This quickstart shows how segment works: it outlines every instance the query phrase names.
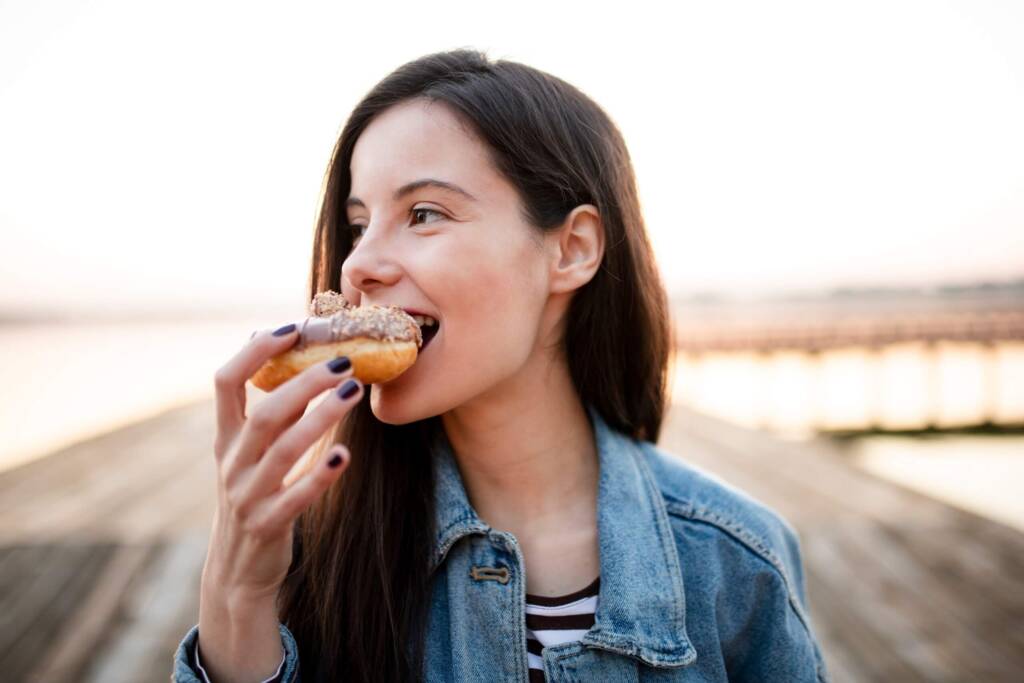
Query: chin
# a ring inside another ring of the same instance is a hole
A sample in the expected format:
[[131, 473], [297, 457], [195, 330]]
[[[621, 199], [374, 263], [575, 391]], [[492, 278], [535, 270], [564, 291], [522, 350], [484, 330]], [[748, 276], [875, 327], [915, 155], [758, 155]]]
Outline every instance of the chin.
[[423, 412], [423, 406], [416, 404], [395, 387], [390, 387], [385, 384], [372, 384], [370, 388], [370, 406], [375, 417], [382, 422], [393, 425], [405, 425], [431, 416]]

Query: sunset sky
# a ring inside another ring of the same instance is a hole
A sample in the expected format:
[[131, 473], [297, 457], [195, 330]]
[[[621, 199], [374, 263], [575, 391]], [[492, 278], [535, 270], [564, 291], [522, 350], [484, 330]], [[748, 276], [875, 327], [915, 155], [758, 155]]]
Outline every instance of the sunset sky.
[[743, 293], [865, 285], [915, 285], [1024, 277], [1024, 3], [1008, 2], [696, 3], [667, 3], [520, 2], [482, 7], [478, 2], [394, 3], [71, 2], [0, 0], [0, 308], [36, 307], [57, 301], [87, 310], [159, 304], [204, 306], [239, 300], [288, 305], [303, 300], [317, 199], [330, 150], [351, 108], [375, 82], [406, 61], [436, 50], [467, 46], [543, 69], [576, 85], [601, 104], [621, 128], [634, 160], [647, 222], [668, 286], [675, 292], [711, 291]]

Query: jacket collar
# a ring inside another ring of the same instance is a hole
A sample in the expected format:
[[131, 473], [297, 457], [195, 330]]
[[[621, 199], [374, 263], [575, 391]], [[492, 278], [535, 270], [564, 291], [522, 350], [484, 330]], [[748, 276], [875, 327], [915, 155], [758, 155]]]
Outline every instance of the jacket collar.
[[[683, 666], [695, 661], [696, 653], [685, 631], [685, 603], [682, 573], [677, 550], [664, 503], [637, 442], [608, 426], [594, 407], [588, 405], [587, 410], [594, 432], [599, 458], [598, 525], [601, 581], [595, 624], [581, 639], [581, 643], [637, 658], [652, 666]], [[479, 518], [469, 502], [451, 447], [444, 430], [440, 429], [435, 448], [435, 508], [437, 533], [430, 567], [432, 571], [442, 563], [449, 549], [462, 537], [474, 533], [487, 534], [492, 529]]]

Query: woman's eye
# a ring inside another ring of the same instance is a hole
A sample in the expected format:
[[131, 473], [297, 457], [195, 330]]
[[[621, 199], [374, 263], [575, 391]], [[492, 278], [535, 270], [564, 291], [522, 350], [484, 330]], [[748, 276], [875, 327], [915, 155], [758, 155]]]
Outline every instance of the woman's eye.
[[445, 215], [438, 211], [432, 209], [426, 208], [417, 208], [410, 211], [414, 219], [414, 222], [420, 222], [415, 220], [416, 215], [422, 213], [433, 214], [437, 216], [442, 220], [445, 218]]
[[[417, 208], [410, 211], [413, 218], [413, 223], [418, 224], [426, 221], [416, 220], [422, 218], [421, 214], [431, 214], [437, 217], [433, 222], [437, 220], [443, 220], [448, 217], [439, 211], [427, 208]], [[357, 241], [364, 236], [364, 232], [368, 226], [359, 224], [349, 224], [348, 227], [352, 237], [353, 241]]]
[[348, 226], [354, 240], [359, 238], [362, 236], [362, 232], [367, 226], [363, 225], [351, 224]]

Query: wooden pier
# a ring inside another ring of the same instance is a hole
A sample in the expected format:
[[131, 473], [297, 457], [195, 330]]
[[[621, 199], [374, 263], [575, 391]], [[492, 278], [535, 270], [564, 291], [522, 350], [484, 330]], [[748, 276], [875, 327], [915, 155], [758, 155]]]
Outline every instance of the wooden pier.
[[[214, 505], [213, 416], [212, 401], [174, 409], [152, 419], [82, 443], [0, 475], [0, 666], [5, 680], [56, 683], [63, 681], [168, 681], [175, 645], [198, 618], [198, 587]], [[717, 474], [778, 510], [796, 526], [802, 542], [813, 621], [834, 681], [1017, 681], [1024, 664], [1024, 533], [882, 481], [851, 466], [825, 441], [796, 445], [675, 407], [659, 444], [691, 463]]]

